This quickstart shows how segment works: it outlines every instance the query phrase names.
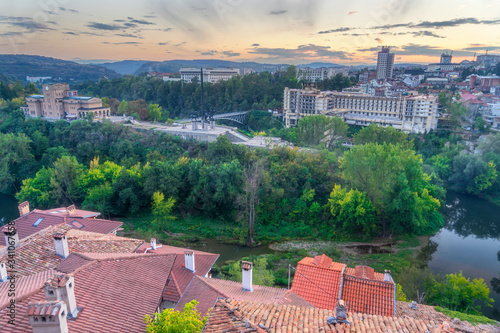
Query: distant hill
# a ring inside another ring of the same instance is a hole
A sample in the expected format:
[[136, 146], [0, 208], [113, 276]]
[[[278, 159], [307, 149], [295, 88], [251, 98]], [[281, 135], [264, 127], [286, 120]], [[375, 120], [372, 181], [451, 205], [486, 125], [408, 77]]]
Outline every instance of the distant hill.
[[151, 61], [139, 60], [123, 60], [125, 61], [113, 62], [112, 62], [97, 64], [96, 65], [102, 66], [115, 71], [116, 72], [123, 75], [133, 74], [143, 65], [147, 63], [151, 63]]
[[306, 64], [301, 64], [296, 66], [299, 67], [308, 67], [313, 68], [330, 67], [343, 67], [346, 65], [341, 65], [333, 63], [323, 62], [312, 62], [314, 63]]
[[189, 67], [190, 68], [198, 68], [202, 67], [207, 68], [222, 68], [226, 67], [239, 68], [251, 68], [258, 72], [267, 71], [274, 71], [280, 68], [289, 66], [284, 64], [264, 64], [253, 62], [238, 62], [213, 59], [200, 59], [198, 60], [171, 60], [159, 62], [146, 62], [136, 70], [134, 74], [137, 75], [144, 72], [158, 71], [159, 72], [169, 72], [176, 73], [181, 68]]
[[120, 76], [118, 73], [113, 70], [100, 66], [79, 64], [75, 62], [47, 57], [30, 55], [0, 55], [0, 74], [22, 81], [26, 81], [26, 76], [49, 76], [53, 78], [53, 81], [63, 81], [69, 83], [76, 82], [74, 83], [83, 82], [89, 80], [96, 81], [101, 77], [105, 76], [111, 79]]

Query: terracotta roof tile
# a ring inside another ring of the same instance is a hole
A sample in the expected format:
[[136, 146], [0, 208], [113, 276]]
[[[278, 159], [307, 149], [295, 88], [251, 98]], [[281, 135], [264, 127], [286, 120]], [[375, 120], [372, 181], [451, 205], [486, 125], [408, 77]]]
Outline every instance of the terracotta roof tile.
[[[83, 218], [75, 216], [60, 216], [56, 214], [52, 214], [39, 210], [34, 210], [25, 215], [24, 215], [13, 221], [18, 232], [19, 238], [21, 240], [50, 226], [60, 225], [64, 223], [69, 225], [72, 228], [76, 228], [83, 231], [87, 231], [105, 234], [111, 233], [117, 230], [123, 223], [118, 221], [114, 221], [99, 219], [87, 218]], [[4, 237], [0, 237], [0, 246], [5, 246], [5, 241]], [[2, 226], [1, 231], [6, 230], [7, 226]], [[78, 223], [71, 223], [74, 221]], [[80, 225], [84, 227], [79, 228]]]
[[[438, 320], [420, 319], [409, 317], [387, 317], [349, 312], [347, 318], [351, 325], [342, 324], [328, 325], [327, 320], [328, 316], [336, 317], [333, 310], [292, 306], [286, 305], [265, 304], [257, 302], [241, 301], [230, 299], [219, 299], [202, 332], [206, 333], [233, 332], [271, 332], [275, 333], [322, 332], [365, 333], [372, 332], [397, 332], [406, 333], [421, 332], [438, 333], [443, 332], [443, 325], [445, 320], [451, 322], [450, 318], [446, 317]], [[498, 332], [499, 326], [483, 325], [479, 327], [450, 324], [450, 326], [465, 332], [475, 333], [484, 332]]]
[[[339, 296], [340, 285], [342, 274], [345, 268], [344, 264], [334, 262], [329, 258], [323, 255], [314, 258], [307, 257], [298, 262], [291, 289], [298, 295], [316, 307], [330, 309], [334, 309], [337, 303]], [[328, 263], [330, 265], [325, 267]]]
[[[53, 269], [49, 269], [29, 276], [22, 276], [16, 278], [16, 292], [15, 299], [19, 301], [31, 295], [36, 292], [43, 287], [45, 283], [54, 273]], [[0, 309], [2, 309], [10, 303], [11, 297], [8, 296], [8, 291], [10, 287], [10, 281], [0, 283]]]
[[[141, 332], [146, 330], [143, 318], [145, 314], [154, 314], [161, 301], [161, 295], [174, 262], [174, 255], [143, 255], [131, 254], [127, 260], [123, 258], [112, 260], [96, 260], [74, 273], [75, 281], [74, 287], [77, 306], [84, 307], [76, 320], [68, 321], [69, 332]], [[7, 324], [8, 309], [0, 310], [0, 329], [1, 333], [16, 332], [32, 332], [27, 317], [29, 303], [44, 301], [44, 294], [42, 289], [35, 294], [21, 301], [16, 304], [16, 327]]]
[[395, 296], [394, 283], [392, 282], [377, 281], [348, 275], [344, 275], [341, 298], [346, 302], [346, 306], [350, 311], [369, 314], [385, 316], [395, 316]]
[[[18, 276], [30, 275], [48, 269], [53, 269], [64, 260], [55, 254], [55, 249], [53, 237], [53, 233], [67, 233], [68, 247], [70, 252], [127, 252], [132, 253], [144, 242], [140, 240], [124, 238], [113, 235], [105, 235], [97, 233], [86, 233], [82, 231], [72, 234], [70, 226], [63, 224], [56, 226], [50, 226], [22, 240], [20, 246], [16, 248], [16, 267]], [[6, 248], [0, 251], [0, 260], [4, 260], [7, 254]]]
[[281, 304], [298, 305], [308, 307], [312, 307], [312, 305], [290, 290], [265, 286], [253, 285], [254, 290], [251, 292], [242, 290], [242, 286], [241, 282], [201, 277], [197, 276], [191, 283], [175, 308], [177, 310], [182, 310], [185, 304], [194, 299], [200, 303], [197, 308], [200, 312], [204, 313], [213, 307], [218, 297], [229, 298], [241, 300], [255, 301], [270, 304]]

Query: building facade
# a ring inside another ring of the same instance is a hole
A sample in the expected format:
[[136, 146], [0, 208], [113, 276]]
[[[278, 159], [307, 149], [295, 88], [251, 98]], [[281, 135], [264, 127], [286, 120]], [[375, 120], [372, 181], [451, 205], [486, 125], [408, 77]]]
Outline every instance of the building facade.
[[110, 108], [102, 106], [102, 100], [98, 98], [79, 96], [76, 90], [70, 90], [69, 84], [61, 83], [51, 85], [43, 85], [43, 89], [44, 95], [33, 95], [26, 98], [26, 105], [22, 108], [26, 116], [37, 117], [42, 117], [50, 119], [77, 119], [84, 118], [88, 113], [92, 112], [96, 118], [101, 118], [110, 116]]
[[329, 79], [340, 73], [341, 73], [345, 76], [349, 75], [348, 74], [348, 70], [344, 67], [340, 67], [336, 68], [332, 67], [325, 67], [317, 68], [304, 67], [300, 68], [297, 68], [296, 73], [296, 77], [298, 80], [302, 80], [306, 82], [311, 83], [320, 82], [324, 80]]
[[[204, 68], [203, 71], [203, 81], [205, 82], [216, 83], [220, 81], [228, 80], [235, 76], [240, 75], [240, 71], [238, 69], [230, 68], [217, 69], [209, 68]], [[183, 68], [179, 70], [180, 76], [181, 74], [181, 79], [187, 82], [191, 82], [195, 79], [197, 79], [199, 83], [201, 80], [201, 70], [194, 68]]]
[[392, 78], [393, 73], [394, 59], [395, 55], [392, 53], [390, 53], [390, 47], [384, 46], [381, 51], [378, 52], [377, 67], [377, 79], [388, 79]]
[[438, 103], [436, 97], [423, 95], [391, 97], [379, 96], [372, 96], [368, 94], [327, 91], [321, 91], [313, 89], [293, 89], [285, 88], [284, 95], [284, 116], [287, 127], [296, 126], [301, 118], [312, 115], [321, 114], [341, 117], [347, 124], [366, 126], [373, 123], [386, 127], [391, 126], [399, 130], [416, 133], [427, 132], [437, 128], [438, 116]]

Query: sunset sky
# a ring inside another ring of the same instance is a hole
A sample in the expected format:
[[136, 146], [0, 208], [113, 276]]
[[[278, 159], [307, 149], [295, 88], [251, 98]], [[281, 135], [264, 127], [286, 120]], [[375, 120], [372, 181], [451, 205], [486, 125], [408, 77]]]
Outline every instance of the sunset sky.
[[70, 60], [80, 59], [127, 60], [216, 59], [298, 64], [318, 61], [347, 64], [374, 63], [376, 52], [382, 44], [392, 46], [398, 62], [437, 62], [442, 51], [453, 50], [454, 62], [472, 58], [475, 52], [483, 55], [486, 49], [491, 53], [500, 53], [500, 0], [352, 0], [348, 1], [320, 0], [301, 1], [297, 0], [167, 0], [123, 0], [119, 1], [101, 0], [19, 0], [0, 2], [0, 54], [34, 54]]

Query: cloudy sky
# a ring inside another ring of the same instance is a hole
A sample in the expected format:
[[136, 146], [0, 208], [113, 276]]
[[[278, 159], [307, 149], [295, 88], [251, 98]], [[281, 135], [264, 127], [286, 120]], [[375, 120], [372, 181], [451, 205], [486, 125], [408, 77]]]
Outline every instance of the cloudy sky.
[[217, 59], [297, 64], [319, 61], [356, 64], [374, 62], [376, 53], [381, 45], [391, 45], [396, 56], [396, 62], [436, 62], [443, 51], [453, 50], [454, 60], [472, 59], [474, 53], [483, 54], [487, 48], [490, 53], [500, 53], [500, 0], [257, 0], [84, 0], [18, 0], [0, 2], [0, 54], [35, 54], [70, 60], [83, 59], [123, 60], [130, 59], [157, 60], [182, 59]]

